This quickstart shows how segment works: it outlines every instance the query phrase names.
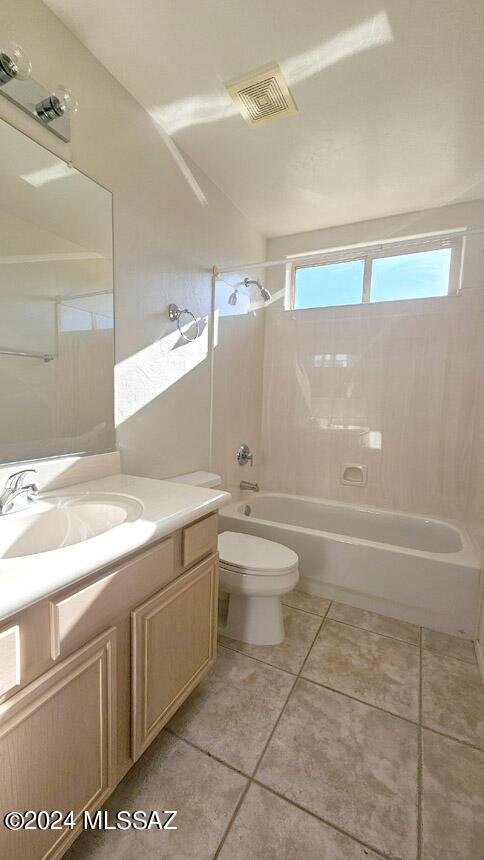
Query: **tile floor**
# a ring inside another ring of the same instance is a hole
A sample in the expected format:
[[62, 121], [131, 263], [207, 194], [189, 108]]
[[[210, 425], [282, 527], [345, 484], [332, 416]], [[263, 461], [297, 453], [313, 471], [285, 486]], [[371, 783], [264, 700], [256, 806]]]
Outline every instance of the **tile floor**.
[[176, 831], [112, 831], [84, 834], [66, 856], [73, 858], [169, 858], [173, 860], [300, 860], [484, 860], [484, 690], [471, 643], [296, 591], [285, 597], [286, 642], [276, 647], [252, 647], [221, 635], [218, 662], [109, 799], [108, 809], [179, 809]]

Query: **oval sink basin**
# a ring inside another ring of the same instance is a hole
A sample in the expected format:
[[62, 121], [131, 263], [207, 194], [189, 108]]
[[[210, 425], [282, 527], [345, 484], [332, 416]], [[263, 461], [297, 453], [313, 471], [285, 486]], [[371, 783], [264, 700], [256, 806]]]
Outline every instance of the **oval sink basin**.
[[15, 514], [10, 514], [0, 518], [0, 560], [40, 554], [85, 541], [109, 531], [125, 522], [136, 520], [141, 516], [143, 508], [135, 499], [113, 494], [58, 499], [50, 498], [36, 504], [32, 509]]

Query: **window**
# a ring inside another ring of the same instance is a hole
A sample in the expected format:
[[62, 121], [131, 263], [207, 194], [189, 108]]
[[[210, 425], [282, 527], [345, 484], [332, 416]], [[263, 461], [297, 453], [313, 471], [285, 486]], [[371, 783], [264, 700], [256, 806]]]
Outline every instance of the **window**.
[[443, 296], [458, 293], [462, 245], [462, 237], [432, 238], [393, 243], [387, 247], [382, 246], [336, 252], [319, 257], [317, 262], [299, 264], [295, 262], [290, 265], [289, 294], [288, 308], [293, 309], [318, 308]]

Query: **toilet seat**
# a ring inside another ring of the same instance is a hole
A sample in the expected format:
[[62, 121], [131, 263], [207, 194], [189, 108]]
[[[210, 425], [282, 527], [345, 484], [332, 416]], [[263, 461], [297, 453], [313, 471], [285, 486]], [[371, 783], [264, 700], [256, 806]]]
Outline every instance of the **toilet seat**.
[[221, 568], [228, 572], [232, 572], [240, 575], [261, 576], [279, 576], [297, 571], [298, 567], [298, 556], [293, 550], [275, 542], [246, 533], [224, 532], [218, 537], [218, 547]]

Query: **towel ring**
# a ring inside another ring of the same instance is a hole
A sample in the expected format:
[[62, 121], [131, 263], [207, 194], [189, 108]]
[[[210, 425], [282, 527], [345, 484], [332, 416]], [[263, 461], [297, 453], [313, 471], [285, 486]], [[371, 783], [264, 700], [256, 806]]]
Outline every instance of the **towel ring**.
[[[199, 322], [191, 311], [186, 308], [181, 310], [175, 303], [170, 303], [168, 309], [169, 318], [172, 322], [176, 321], [178, 330], [183, 339], [188, 342], [193, 342], [200, 336], [200, 329]], [[184, 314], [186, 314], [192, 318], [196, 328], [196, 332], [194, 337], [188, 337], [182, 330], [180, 326], [180, 317]]]

